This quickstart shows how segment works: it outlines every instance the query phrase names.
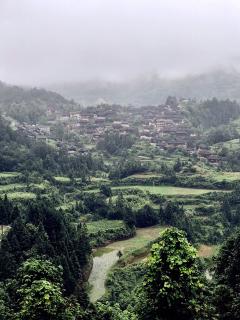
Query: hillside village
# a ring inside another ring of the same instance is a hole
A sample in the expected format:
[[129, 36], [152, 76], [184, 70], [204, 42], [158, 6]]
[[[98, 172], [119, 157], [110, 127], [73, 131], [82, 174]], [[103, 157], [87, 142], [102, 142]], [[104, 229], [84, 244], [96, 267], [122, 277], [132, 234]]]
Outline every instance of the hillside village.
[[[191, 125], [187, 119], [182, 109], [182, 101], [178, 101], [173, 97], [169, 97], [165, 104], [157, 106], [139, 107], [130, 106], [110, 105], [105, 104], [85, 108], [78, 111], [71, 111], [66, 113], [60, 112], [50, 106], [47, 111], [47, 121], [43, 124], [32, 124], [15, 122], [15, 128], [25, 134], [30, 138], [46, 142], [51, 141], [58, 148], [63, 148], [67, 151], [69, 155], [74, 155], [87, 153], [89, 151], [81, 140], [82, 136], [95, 146], [103, 138], [106, 132], [118, 132], [122, 135], [127, 135], [131, 134], [141, 141], [146, 141], [155, 146], [162, 151], [169, 151], [180, 150], [187, 154], [197, 157], [201, 161], [217, 166], [225, 160], [211, 150], [205, 145], [198, 143], [199, 139], [198, 133]], [[62, 136], [60, 137], [53, 133], [57, 126], [62, 132]], [[67, 137], [78, 137], [79, 139], [64, 138]]]

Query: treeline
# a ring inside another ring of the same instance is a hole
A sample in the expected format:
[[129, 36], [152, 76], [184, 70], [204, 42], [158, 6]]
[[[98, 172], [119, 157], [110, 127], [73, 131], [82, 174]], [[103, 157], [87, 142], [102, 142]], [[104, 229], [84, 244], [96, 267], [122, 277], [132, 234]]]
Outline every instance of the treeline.
[[143, 173], [148, 171], [148, 167], [145, 165], [143, 165], [140, 161], [124, 159], [123, 160], [118, 162], [117, 165], [113, 167], [109, 174], [109, 178], [112, 179], [121, 179], [137, 173]]
[[214, 128], [213, 128], [207, 132], [206, 133], [204, 136], [203, 141], [204, 142], [210, 145], [222, 142], [225, 142], [234, 139], [238, 139], [240, 136], [240, 135], [236, 128], [231, 125], [221, 125], [221, 126]]
[[175, 202], [167, 201], [163, 198], [151, 199], [158, 204], [160, 204], [159, 209], [155, 209], [149, 205], [146, 204], [138, 209], [134, 209], [130, 203], [124, 198], [122, 193], [118, 194], [113, 202], [111, 196], [112, 192], [110, 187], [102, 187], [100, 194], [86, 193], [82, 194], [76, 205], [75, 210], [76, 211], [75, 215], [87, 215], [88, 219], [97, 220], [103, 218], [113, 220], [123, 220], [128, 228], [133, 229], [131, 228], [137, 227], [141, 228], [155, 225], [159, 223], [165, 225], [177, 227], [183, 230], [187, 233], [188, 239], [195, 240], [194, 226], [191, 220], [187, 215], [182, 206]]
[[219, 100], [213, 97], [213, 99], [205, 101], [201, 103], [189, 106], [188, 105], [187, 112], [187, 116], [192, 123], [194, 127], [201, 127], [207, 129], [212, 127], [216, 127], [222, 125], [227, 124], [231, 121], [239, 117], [240, 113], [240, 107], [238, 103], [234, 101], [226, 100]]
[[106, 152], [111, 155], [117, 155], [121, 154], [122, 151], [128, 149], [134, 144], [135, 140], [136, 139], [134, 135], [130, 134], [122, 134], [118, 132], [120, 131], [109, 131], [105, 133], [103, 137], [99, 142], [97, 146], [98, 149]]
[[18, 206], [14, 205], [13, 204], [8, 198], [6, 194], [3, 199], [0, 196], [0, 225], [10, 225], [14, 220], [20, 216], [19, 210]]

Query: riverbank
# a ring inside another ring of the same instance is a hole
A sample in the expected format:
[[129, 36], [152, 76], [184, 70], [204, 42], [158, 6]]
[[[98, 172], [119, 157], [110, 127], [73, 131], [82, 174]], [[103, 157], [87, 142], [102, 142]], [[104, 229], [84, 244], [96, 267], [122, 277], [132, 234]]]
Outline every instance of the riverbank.
[[94, 254], [92, 271], [89, 278], [89, 282], [91, 289], [89, 295], [91, 302], [95, 302], [103, 296], [105, 292], [105, 283], [108, 273], [112, 267], [116, 264], [119, 259], [117, 254], [120, 250], [124, 256], [128, 254], [132, 251], [143, 248], [150, 242], [158, 238], [161, 230], [164, 228], [159, 226], [155, 226], [153, 227], [142, 228], [136, 230], [136, 235], [130, 239], [112, 242], [112, 243], [104, 247], [99, 248], [95, 250]]

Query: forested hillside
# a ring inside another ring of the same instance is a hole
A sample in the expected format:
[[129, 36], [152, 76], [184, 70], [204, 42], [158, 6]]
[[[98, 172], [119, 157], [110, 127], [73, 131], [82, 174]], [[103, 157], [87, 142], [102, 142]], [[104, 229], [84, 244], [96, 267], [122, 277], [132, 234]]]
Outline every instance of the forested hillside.
[[62, 112], [72, 110], [77, 105], [72, 101], [70, 101], [64, 98], [59, 94], [44, 89], [32, 88], [25, 88], [14, 86], [7, 85], [0, 81], [0, 111], [3, 112], [17, 120], [31, 123], [35, 123], [46, 118], [46, 114], [48, 110]]
[[192, 123], [193, 126], [200, 127], [207, 129], [214, 127], [219, 127], [217, 126], [228, 124], [232, 120], [239, 118], [240, 112], [240, 106], [237, 102], [229, 100], [219, 100], [213, 97], [213, 99], [191, 104], [191, 102], [187, 108], [186, 107], [187, 113], [188, 111], [187, 115]]

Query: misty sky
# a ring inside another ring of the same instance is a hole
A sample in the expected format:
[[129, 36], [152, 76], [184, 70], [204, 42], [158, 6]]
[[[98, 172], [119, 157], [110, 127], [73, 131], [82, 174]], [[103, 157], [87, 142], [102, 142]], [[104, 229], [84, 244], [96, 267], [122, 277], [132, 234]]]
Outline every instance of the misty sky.
[[10, 83], [33, 85], [40, 85], [58, 82], [67, 82], [96, 79], [121, 80], [141, 75], [148, 75], [157, 73], [161, 76], [172, 76], [200, 72], [204, 72], [209, 69], [238, 67], [240, 63], [240, 0], [234, 0], [59, 0], [0, 0], [0, 80]]

